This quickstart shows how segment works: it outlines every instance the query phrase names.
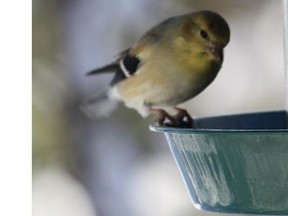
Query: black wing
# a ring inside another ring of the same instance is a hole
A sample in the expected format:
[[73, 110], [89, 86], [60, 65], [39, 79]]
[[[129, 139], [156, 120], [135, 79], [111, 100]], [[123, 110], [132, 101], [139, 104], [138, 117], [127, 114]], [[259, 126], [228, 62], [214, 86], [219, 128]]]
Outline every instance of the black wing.
[[137, 57], [133, 56], [131, 56], [128, 54], [124, 56], [122, 56], [124, 57], [120, 60], [118, 68], [116, 71], [115, 75], [111, 82], [111, 84], [112, 86], [123, 80], [128, 78], [134, 74], [137, 70], [139, 66], [140, 62], [140, 61]]
[[94, 75], [102, 73], [111, 72], [112, 72], [118, 69], [119, 67], [118, 62], [113, 62], [113, 63], [106, 65], [100, 68], [95, 69], [87, 73], [86, 75], [91, 76], [89, 75]]
[[119, 58], [116, 61], [97, 69], [91, 71], [86, 74], [89, 75], [94, 75], [102, 73], [110, 72], [114, 72], [115, 74], [110, 84], [112, 86], [123, 80], [128, 78], [134, 74], [137, 70], [139, 68], [140, 60], [135, 56], [131, 56], [129, 53], [130, 49], [128, 49], [119, 54]]
[[119, 67], [119, 61], [126, 55], [127, 55], [130, 50], [131, 49], [127, 49], [123, 51], [117, 55], [117, 59], [116, 61], [104, 66], [100, 68], [95, 69], [87, 73], [86, 75], [94, 75], [102, 73], [111, 72], [116, 72]]

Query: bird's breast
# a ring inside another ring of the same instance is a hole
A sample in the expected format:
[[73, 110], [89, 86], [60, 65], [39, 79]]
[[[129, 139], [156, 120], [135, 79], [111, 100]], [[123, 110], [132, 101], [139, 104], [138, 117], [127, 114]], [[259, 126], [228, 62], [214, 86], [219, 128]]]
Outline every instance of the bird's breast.
[[215, 78], [220, 68], [212, 62], [201, 65], [201, 61], [198, 65], [192, 64], [178, 64], [173, 61], [163, 60], [156, 62], [155, 60], [148, 62], [142, 66], [138, 74], [120, 83], [118, 87], [120, 95], [126, 103], [148, 104], [158, 106], [167, 106], [176, 105], [184, 102], [195, 96], [205, 89]]

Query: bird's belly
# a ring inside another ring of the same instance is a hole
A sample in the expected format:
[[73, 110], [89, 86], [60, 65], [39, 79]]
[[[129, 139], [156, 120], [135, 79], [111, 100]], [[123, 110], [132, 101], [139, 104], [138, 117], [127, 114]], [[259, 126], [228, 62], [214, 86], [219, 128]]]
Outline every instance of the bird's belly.
[[185, 76], [185, 74], [182, 74], [175, 77], [169, 77], [172, 79], [167, 78], [168, 80], [155, 88], [156, 90], [151, 94], [147, 95], [146, 102], [154, 105], [173, 106], [184, 102], [194, 97], [204, 90], [212, 81], [215, 77], [207, 76], [203, 76], [203, 74], [196, 73], [192, 76]]
[[[180, 73], [175, 71], [171, 68], [170, 70], [162, 71], [158, 73], [150, 74], [148, 72], [136, 75], [122, 82], [118, 86], [118, 91], [123, 100], [128, 107], [134, 108], [138, 110], [143, 108], [143, 106], [150, 107], [157, 107], [174, 106], [178, 104], [182, 103], [190, 99], [198, 94], [208, 86], [213, 80], [217, 74], [218, 70], [211, 74], [211, 70], [206, 72], [206, 71], [197, 72], [185, 71]], [[192, 76], [191, 73], [195, 73]]]

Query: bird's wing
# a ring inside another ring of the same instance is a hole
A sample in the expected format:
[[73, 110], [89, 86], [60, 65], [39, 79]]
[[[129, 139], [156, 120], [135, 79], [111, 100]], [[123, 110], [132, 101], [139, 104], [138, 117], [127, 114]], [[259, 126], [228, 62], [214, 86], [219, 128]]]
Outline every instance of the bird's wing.
[[165, 29], [169, 23], [171, 19], [169, 19], [160, 24], [160, 25], [156, 26], [149, 31], [133, 46], [129, 49], [121, 53], [120, 52], [120, 57], [118, 61], [118, 66], [119, 66], [113, 79], [110, 85], [114, 85], [123, 80], [139, 74], [139, 68], [143, 66], [145, 63], [147, 59], [148, 62], [151, 57], [149, 49], [152, 47], [163, 38], [163, 34], [165, 33]]
[[108, 64], [100, 68], [95, 69], [87, 73], [86, 75], [96, 75], [101, 73], [114, 72], [119, 68], [119, 62], [122, 58], [124, 56], [128, 54], [126, 53], [128, 53], [130, 49], [127, 49], [123, 51], [116, 56], [118, 58], [113, 62]]
[[113, 62], [100, 68], [98, 68], [88, 72], [86, 75], [91, 76], [89, 75], [94, 75], [102, 73], [111, 72], [115, 71], [118, 67], [118, 62]]
[[131, 55], [127, 52], [126, 54], [122, 56], [118, 63], [118, 67], [116, 71], [115, 75], [111, 82], [111, 84], [112, 86], [123, 80], [128, 78], [135, 74], [139, 67], [140, 63], [140, 59], [136, 56]]
[[136, 72], [138, 68], [140, 63], [140, 59], [139, 58], [135, 56], [130, 54], [131, 49], [127, 49], [117, 55], [117, 59], [113, 62], [100, 68], [95, 69], [87, 73], [86, 75], [90, 76], [91, 75], [96, 75], [102, 73], [115, 73], [114, 77], [111, 82], [112, 86], [118, 83], [118, 82], [130, 77], [131, 76]]
[[89, 75], [93, 75], [102, 73], [113, 72], [115, 73], [114, 77], [111, 82], [112, 86], [116, 84], [125, 79], [137, 74], [137, 72], [140, 67], [145, 62], [141, 58], [141, 53], [145, 52], [149, 47], [154, 45], [154, 44], [161, 39], [166, 28], [169, 24], [172, 19], [168, 19], [159, 25], [154, 27], [149, 31], [132, 47], [118, 54], [116, 61], [97, 69], [91, 71], [86, 74]]

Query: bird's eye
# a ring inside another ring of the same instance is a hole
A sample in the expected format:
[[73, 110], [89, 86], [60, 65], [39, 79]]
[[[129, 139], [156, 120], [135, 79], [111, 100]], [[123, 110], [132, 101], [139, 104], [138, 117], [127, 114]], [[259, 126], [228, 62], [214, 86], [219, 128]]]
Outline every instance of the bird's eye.
[[203, 39], [207, 39], [208, 37], [208, 33], [206, 31], [202, 30], [200, 30], [200, 34]]

